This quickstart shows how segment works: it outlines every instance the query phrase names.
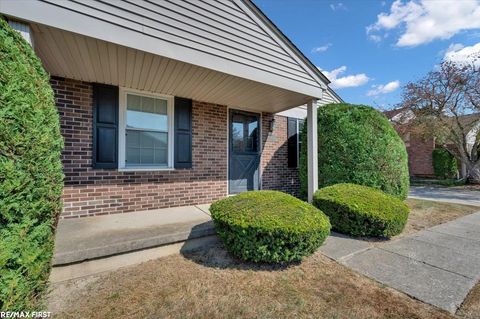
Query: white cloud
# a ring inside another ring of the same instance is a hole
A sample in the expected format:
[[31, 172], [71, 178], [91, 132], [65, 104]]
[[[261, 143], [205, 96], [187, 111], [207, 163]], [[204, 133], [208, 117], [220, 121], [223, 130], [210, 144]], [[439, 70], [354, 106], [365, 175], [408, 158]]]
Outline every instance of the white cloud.
[[371, 34], [367, 36], [369, 37], [368, 38], [374, 42], [378, 42], [377, 43], [381, 41], [382, 39], [382, 37], [378, 35], [372, 34]]
[[367, 91], [367, 96], [377, 96], [377, 95], [390, 93], [394, 91], [400, 87], [400, 81], [396, 80], [388, 83], [384, 85], [381, 84], [377, 85], [372, 85], [372, 90]]
[[389, 12], [380, 13], [377, 17], [377, 21], [366, 28], [367, 34], [372, 39], [370, 36], [376, 32], [392, 30], [396, 28], [401, 28], [401, 34], [396, 44], [401, 47], [406, 46], [414, 46], [430, 42], [436, 39], [448, 39], [460, 31], [469, 30], [480, 28], [480, 2], [477, 0], [456, 0], [446, 1], [412, 0], [404, 2], [401, 0], [396, 0], [392, 5]]
[[342, 10], [346, 11], [347, 9], [347, 7], [341, 2], [337, 2], [339, 3], [331, 3], [330, 6], [331, 10], [334, 11]]
[[338, 68], [331, 71], [322, 71], [323, 73], [331, 82], [330, 86], [337, 89], [351, 87], [356, 87], [361, 86], [367, 83], [371, 79], [367, 75], [363, 73], [359, 74], [343, 76], [338, 77], [347, 70], [347, 66], [342, 66]]
[[480, 43], [470, 46], [465, 47], [461, 44], [451, 44], [446, 51], [444, 56], [444, 60], [449, 61], [460, 64], [470, 63], [474, 62], [475, 64], [480, 66]]
[[312, 49], [312, 53], [321, 53], [326, 51], [333, 45], [330, 43], [328, 43], [322, 46], [316, 47]]

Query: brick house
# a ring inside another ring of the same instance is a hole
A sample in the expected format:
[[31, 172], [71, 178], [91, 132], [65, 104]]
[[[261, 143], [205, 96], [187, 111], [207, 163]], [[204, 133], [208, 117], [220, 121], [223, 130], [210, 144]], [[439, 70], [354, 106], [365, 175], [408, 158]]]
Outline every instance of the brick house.
[[411, 111], [406, 110], [402, 108], [398, 109], [389, 110], [384, 112], [385, 116], [389, 119], [403, 140], [407, 149], [409, 173], [411, 177], [424, 177], [428, 178], [435, 177], [434, 173], [432, 157], [432, 153], [436, 146], [434, 137], [427, 137], [420, 133], [407, 128], [410, 127], [407, 125], [411, 118], [409, 115]]
[[[399, 108], [384, 112], [402, 138], [405, 143], [408, 155], [408, 159], [409, 173], [411, 177], [430, 178], [435, 178], [432, 153], [435, 148], [442, 147], [452, 150], [456, 147], [453, 145], [437, 145], [435, 137], [429, 136], [417, 128], [412, 127], [409, 123], [415, 116], [411, 111]], [[465, 133], [467, 137], [467, 147], [472, 147], [475, 142], [476, 137], [480, 129], [480, 113], [459, 116], [458, 121], [462, 124], [465, 129]], [[466, 175], [465, 169], [465, 164], [459, 162], [458, 172], [460, 178]]]
[[[208, 203], [231, 194], [258, 189], [276, 189], [296, 195], [299, 189], [297, 166], [298, 158], [298, 130], [304, 118], [315, 119], [317, 105], [342, 101], [328, 86], [328, 80], [250, 0], [228, 0], [199, 2], [139, 1], [90, 1], [86, 2], [38, 0], [26, 2], [0, 0], [0, 12], [32, 45], [51, 78], [65, 144], [63, 155], [65, 178], [63, 219]], [[316, 120], [308, 121], [309, 173], [309, 199], [316, 188]]]

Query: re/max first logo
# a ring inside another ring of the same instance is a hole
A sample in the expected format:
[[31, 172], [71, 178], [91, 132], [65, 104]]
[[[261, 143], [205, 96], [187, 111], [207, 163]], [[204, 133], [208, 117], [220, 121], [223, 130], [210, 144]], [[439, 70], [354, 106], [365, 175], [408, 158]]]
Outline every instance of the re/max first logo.
[[35, 311], [31, 312], [27, 311], [4, 311], [0, 312], [0, 318], [47, 318], [51, 317], [51, 312], [43, 311]]

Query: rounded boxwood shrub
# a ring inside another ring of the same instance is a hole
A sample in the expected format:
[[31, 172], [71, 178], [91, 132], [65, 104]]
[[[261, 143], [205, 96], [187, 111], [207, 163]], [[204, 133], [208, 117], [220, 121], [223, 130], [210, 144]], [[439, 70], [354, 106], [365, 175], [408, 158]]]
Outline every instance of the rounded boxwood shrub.
[[359, 185], [343, 183], [323, 188], [319, 190], [314, 194], [313, 205], [322, 210], [329, 217], [333, 230], [343, 233], [355, 236], [369, 236], [390, 237], [401, 233], [405, 226], [408, 219], [409, 209], [405, 203], [393, 196], [384, 193], [376, 189]]
[[244, 260], [258, 262], [273, 262], [278, 263], [298, 261], [316, 251], [330, 233], [330, 224], [327, 217], [319, 210], [313, 206], [285, 193], [274, 191], [251, 191], [217, 201], [211, 205], [210, 212], [218, 235], [224, 243], [227, 250], [235, 256]]
[[454, 178], [457, 172], [457, 167], [458, 167], [456, 158], [447, 150], [443, 148], [438, 148], [433, 150], [432, 155], [432, 159], [435, 176], [446, 179], [447, 178]]
[[12, 30], [4, 20], [0, 18], [0, 248], [0, 309], [12, 311], [35, 309], [41, 308], [40, 300], [47, 283], [53, 251], [53, 238], [56, 219], [61, 209], [61, 198], [63, 183], [63, 176], [60, 156], [63, 143], [59, 127], [59, 121], [52, 90], [49, 84], [49, 78], [31, 47], [16, 31]]
[[[318, 172], [319, 188], [340, 183], [351, 183], [373, 187], [402, 199], [406, 198], [409, 187], [408, 158], [404, 143], [386, 117], [380, 112], [367, 106], [344, 104], [330, 104], [318, 108]], [[300, 162], [301, 195], [305, 199], [307, 192], [307, 147], [301, 147]], [[305, 124], [301, 135], [303, 145], [307, 145], [306, 126]]]

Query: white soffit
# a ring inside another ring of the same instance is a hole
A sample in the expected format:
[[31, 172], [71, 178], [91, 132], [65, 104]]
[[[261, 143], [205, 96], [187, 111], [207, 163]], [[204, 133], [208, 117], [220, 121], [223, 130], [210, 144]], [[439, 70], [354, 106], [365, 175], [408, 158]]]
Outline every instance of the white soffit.
[[200, 101], [259, 111], [275, 113], [306, 102], [309, 96], [227, 74], [160, 56], [73, 33], [41, 25], [31, 24], [35, 41], [35, 51], [42, 61], [46, 70], [52, 75], [89, 82], [96, 82], [109, 84], [146, 91], [189, 98]]

